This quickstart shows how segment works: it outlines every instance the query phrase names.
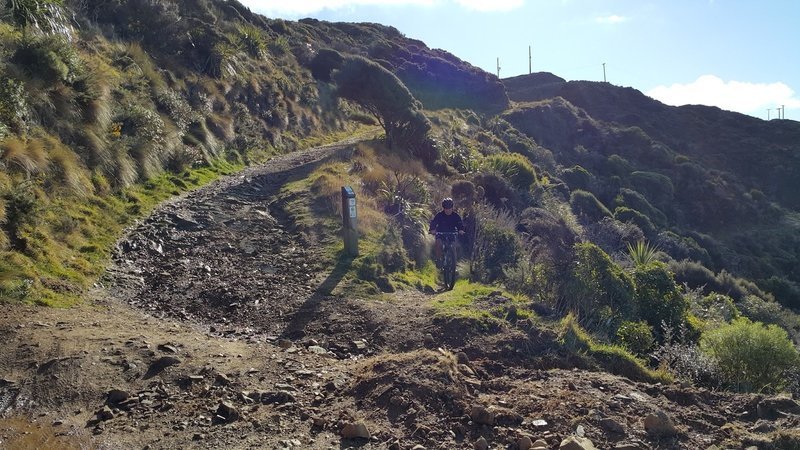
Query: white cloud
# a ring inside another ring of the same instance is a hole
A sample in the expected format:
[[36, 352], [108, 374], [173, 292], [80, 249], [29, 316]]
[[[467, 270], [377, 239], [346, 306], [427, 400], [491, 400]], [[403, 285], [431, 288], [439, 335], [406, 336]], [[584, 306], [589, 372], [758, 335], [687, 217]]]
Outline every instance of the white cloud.
[[523, 6], [526, 0], [386, 0], [240, 0], [254, 11], [270, 16], [289, 17], [297, 17], [321, 11], [325, 9], [332, 10], [337, 10], [362, 6], [376, 5], [391, 6], [431, 6], [444, 3], [452, 3], [463, 8], [482, 12], [499, 11], [508, 11]]
[[596, 17], [595, 20], [597, 23], [606, 24], [616, 24], [628, 21], [629, 20], [627, 17], [616, 15], [610, 15], [608, 16], [604, 16]]
[[800, 98], [796, 97], [794, 90], [782, 82], [767, 83], [755, 83], [735, 81], [725, 81], [714, 75], [703, 75], [693, 82], [686, 84], [674, 84], [670, 86], [658, 86], [646, 92], [647, 95], [669, 105], [679, 106], [689, 104], [699, 104], [719, 107], [726, 110], [735, 111], [759, 117], [766, 116], [766, 110], [770, 108], [774, 109], [783, 105], [788, 109], [800, 108]]

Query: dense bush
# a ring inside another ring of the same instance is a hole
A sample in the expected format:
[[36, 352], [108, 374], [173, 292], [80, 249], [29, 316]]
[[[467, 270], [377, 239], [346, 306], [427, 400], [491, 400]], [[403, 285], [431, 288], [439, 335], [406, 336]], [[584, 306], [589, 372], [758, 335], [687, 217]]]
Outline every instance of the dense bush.
[[472, 252], [471, 267], [471, 279], [485, 282], [493, 282], [503, 276], [505, 268], [516, 263], [521, 251], [521, 245], [510, 218], [506, 213], [494, 211], [484, 208], [478, 212], [477, 225]]
[[563, 288], [563, 298], [561, 308], [577, 313], [582, 322], [588, 325], [610, 327], [614, 321], [627, 316], [631, 311], [632, 301], [634, 294], [634, 285], [631, 279], [620, 267], [615, 264], [605, 252], [593, 243], [579, 243], [574, 246], [575, 255], [571, 272]]
[[611, 217], [612, 213], [591, 193], [583, 190], [575, 190], [571, 193], [570, 200], [570, 205], [577, 216], [583, 219], [587, 222], [596, 222], [601, 220], [606, 217]]
[[631, 173], [629, 179], [637, 191], [641, 193], [652, 202], [661, 207], [668, 207], [673, 199], [675, 191], [673, 184], [669, 177], [658, 173], [642, 171], [636, 171]]
[[310, 64], [311, 73], [314, 78], [323, 81], [328, 82], [332, 81], [332, 72], [340, 68], [344, 61], [344, 57], [338, 52], [331, 49], [324, 48], [319, 50], [313, 59]]
[[773, 276], [768, 279], [758, 282], [761, 288], [773, 294], [776, 300], [781, 304], [789, 308], [800, 310], [800, 284], [781, 277]]
[[633, 272], [633, 278], [635, 285], [635, 301], [639, 316], [656, 329], [665, 323], [669, 326], [676, 328], [686, 321], [689, 305], [687, 300], [680, 292], [671, 274], [663, 263], [655, 262], [647, 265], [636, 267]]
[[491, 172], [479, 172], [474, 176], [472, 181], [474, 185], [481, 188], [483, 193], [483, 198], [491, 205], [496, 208], [512, 208], [516, 202], [517, 196], [509, 181], [497, 173]]
[[606, 217], [598, 222], [585, 225], [584, 228], [586, 238], [600, 247], [607, 253], [611, 255], [617, 254], [625, 251], [628, 245], [639, 241], [643, 241], [645, 237], [641, 229], [634, 224], [621, 222], [611, 217]]
[[751, 392], [772, 392], [779, 391], [785, 387], [787, 380], [787, 372], [800, 370], [800, 355], [787, 335], [786, 331], [774, 325], [766, 326], [757, 322], [752, 322], [746, 318], [740, 318], [730, 324], [705, 332], [700, 341], [701, 349], [714, 359], [719, 369], [719, 374], [722, 379], [736, 389]]
[[577, 190], [592, 191], [595, 180], [593, 175], [584, 168], [579, 165], [564, 170], [561, 175], [561, 179], [567, 183], [571, 190]]
[[536, 180], [536, 175], [534, 167], [528, 159], [522, 155], [517, 153], [499, 153], [493, 155], [487, 156], [484, 161], [485, 166], [500, 173], [507, 179], [508, 179], [515, 188], [523, 192], [529, 191], [531, 187]]
[[650, 238], [654, 237], [657, 231], [656, 227], [650, 219], [650, 218], [640, 212], [630, 208], [622, 206], [615, 208], [613, 215], [616, 220], [625, 223], [631, 223], [635, 225], [643, 232], [646, 237]]
[[644, 355], [652, 348], [655, 342], [651, 326], [644, 322], [639, 321], [637, 322], [625, 321], [620, 324], [616, 334], [618, 342], [633, 353], [639, 355]]
[[667, 219], [663, 212], [656, 208], [643, 196], [638, 192], [633, 190], [622, 188], [614, 200], [615, 206], [620, 207], [627, 207], [640, 212], [649, 218], [658, 226], [665, 226]]

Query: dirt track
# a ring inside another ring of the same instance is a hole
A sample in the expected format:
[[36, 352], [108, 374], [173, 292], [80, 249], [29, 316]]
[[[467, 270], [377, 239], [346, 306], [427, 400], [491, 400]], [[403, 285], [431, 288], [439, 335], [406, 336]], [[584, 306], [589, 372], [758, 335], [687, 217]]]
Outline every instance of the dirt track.
[[[523, 436], [544, 440], [554, 449], [569, 435], [585, 435], [599, 448], [687, 448], [769, 446], [775, 430], [798, 428], [800, 420], [791, 405], [752, 396], [717, 393], [675, 386], [653, 386], [602, 373], [574, 370], [552, 350], [553, 334], [530, 325], [487, 331], [469, 329], [469, 322], [433, 318], [429, 306], [436, 296], [404, 290], [379, 301], [330, 294], [338, 272], [326, 272], [314, 240], [295, 230], [275, 197], [283, 184], [307, 173], [325, 159], [348, 154], [348, 143], [280, 157], [165, 204], [135, 228], [120, 243], [114, 266], [85, 305], [65, 310], [8, 307], [0, 315], [0, 413], [11, 418], [0, 422], [0, 447], [17, 448], [281, 448], [318, 449], [359, 447], [364, 449], [471, 448], [483, 437], [491, 448], [516, 448]], [[657, 410], [665, 411], [678, 426], [674, 433], [660, 439], [646, 433], [643, 419]], [[342, 436], [362, 424], [368, 428], [371, 439], [347, 439]]]

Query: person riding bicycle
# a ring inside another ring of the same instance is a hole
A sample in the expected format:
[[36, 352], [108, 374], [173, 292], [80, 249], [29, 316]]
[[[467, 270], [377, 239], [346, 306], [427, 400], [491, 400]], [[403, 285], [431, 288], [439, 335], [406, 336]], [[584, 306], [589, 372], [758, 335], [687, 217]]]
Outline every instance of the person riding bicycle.
[[[434, 234], [438, 232], [458, 232], [459, 236], [465, 234], [463, 222], [459, 214], [454, 211], [454, 203], [453, 199], [448, 197], [442, 201], [442, 211], [438, 212], [430, 222], [429, 233]], [[441, 261], [442, 251], [442, 245], [441, 238], [437, 236], [434, 248], [435, 256], [435, 260], [437, 264]]]

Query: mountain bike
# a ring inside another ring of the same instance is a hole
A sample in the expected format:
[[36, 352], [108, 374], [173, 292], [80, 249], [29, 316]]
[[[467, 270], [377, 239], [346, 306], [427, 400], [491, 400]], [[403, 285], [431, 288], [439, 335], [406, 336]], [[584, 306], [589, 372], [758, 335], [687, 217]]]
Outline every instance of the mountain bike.
[[435, 235], [442, 243], [442, 261], [440, 270], [441, 270], [442, 277], [446, 290], [452, 290], [456, 281], [456, 264], [457, 260], [456, 249], [456, 238], [459, 233], [457, 232], [436, 232]]

